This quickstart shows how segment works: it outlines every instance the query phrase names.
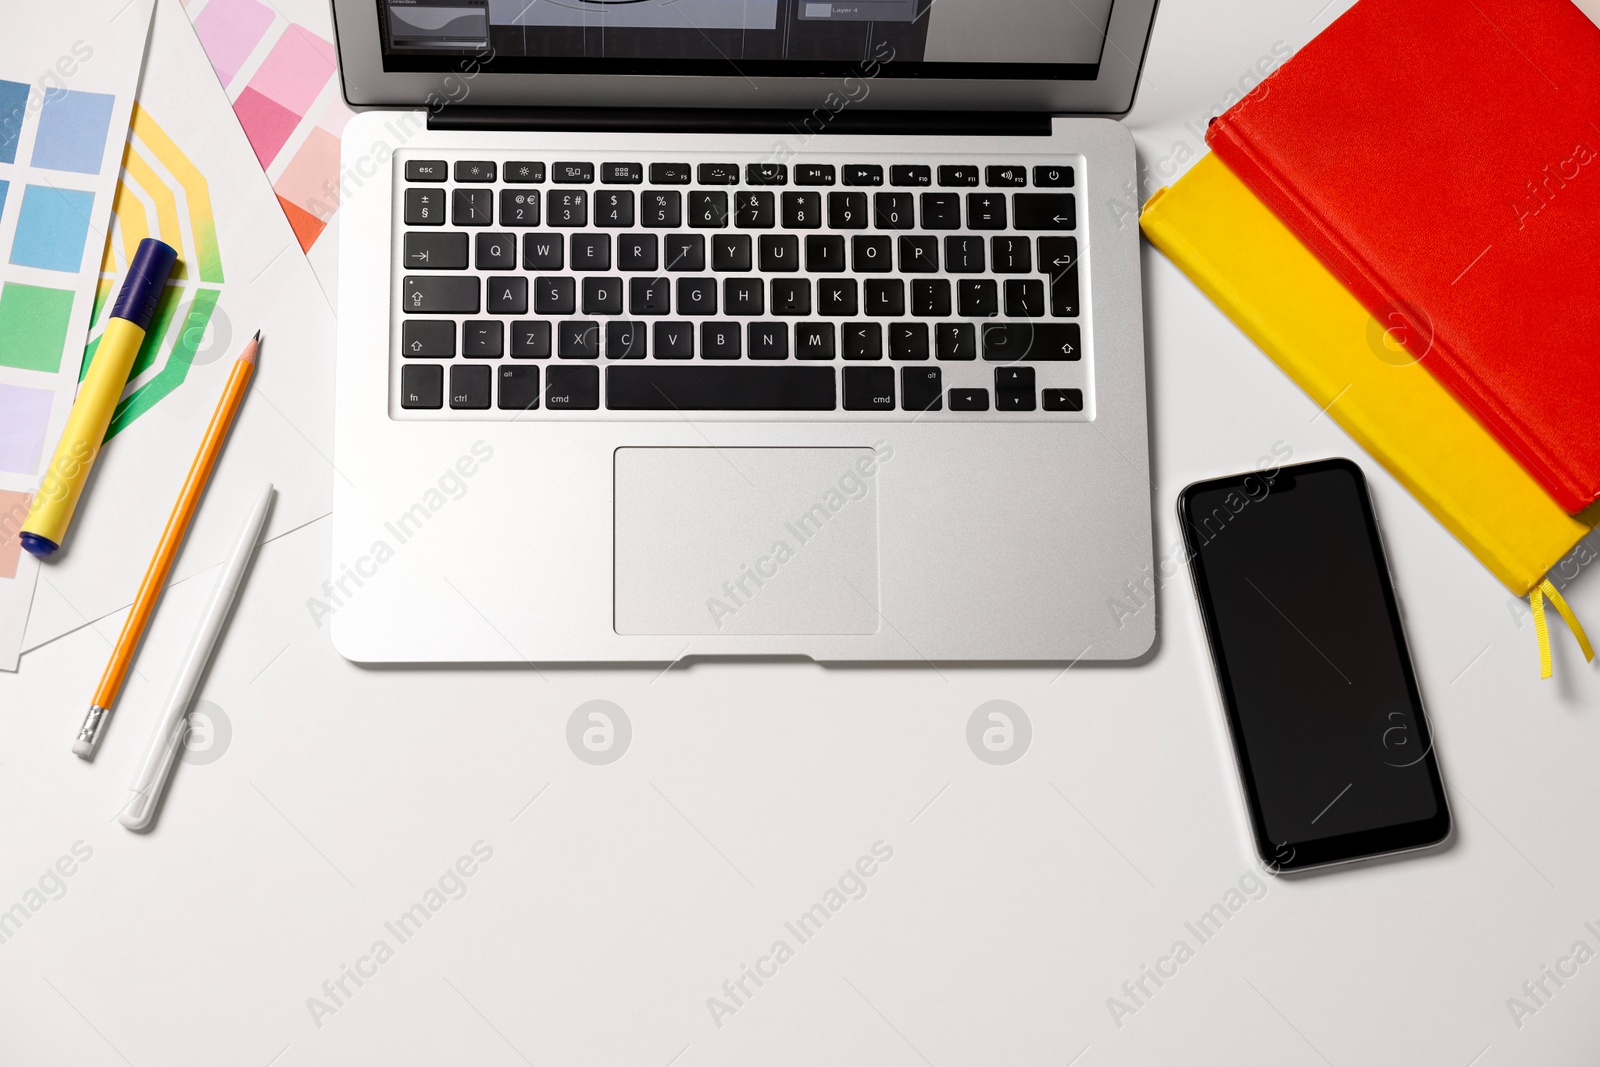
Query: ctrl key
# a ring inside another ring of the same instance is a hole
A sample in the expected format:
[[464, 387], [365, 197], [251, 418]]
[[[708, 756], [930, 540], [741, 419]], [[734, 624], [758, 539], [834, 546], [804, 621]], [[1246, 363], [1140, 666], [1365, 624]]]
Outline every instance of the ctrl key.
[[401, 367], [401, 408], [407, 410], [435, 410], [441, 408], [443, 403], [443, 367], [436, 364], [414, 364]]
[[594, 410], [599, 408], [599, 375], [597, 366], [553, 366], [548, 368], [546, 375], [545, 404], [549, 410]]

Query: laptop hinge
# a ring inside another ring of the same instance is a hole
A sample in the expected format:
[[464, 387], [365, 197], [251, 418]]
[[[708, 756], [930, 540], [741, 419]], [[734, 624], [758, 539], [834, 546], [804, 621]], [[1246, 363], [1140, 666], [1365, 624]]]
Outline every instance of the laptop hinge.
[[542, 131], [605, 132], [742, 133], [814, 134], [1049, 136], [1053, 128], [1049, 113], [992, 112], [838, 111], [707, 109], [642, 109], [470, 107], [446, 107], [429, 116], [428, 129], [451, 131]]

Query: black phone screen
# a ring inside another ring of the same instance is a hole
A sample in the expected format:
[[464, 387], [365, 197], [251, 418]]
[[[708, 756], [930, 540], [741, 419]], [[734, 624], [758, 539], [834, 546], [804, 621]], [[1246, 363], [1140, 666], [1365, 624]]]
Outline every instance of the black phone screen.
[[1367, 488], [1359, 468], [1346, 460], [1330, 460], [1192, 484], [1180, 498], [1180, 514], [1198, 596], [1238, 758], [1258, 849], [1266, 863], [1287, 870], [1436, 844], [1449, 834], [1449, 815]]

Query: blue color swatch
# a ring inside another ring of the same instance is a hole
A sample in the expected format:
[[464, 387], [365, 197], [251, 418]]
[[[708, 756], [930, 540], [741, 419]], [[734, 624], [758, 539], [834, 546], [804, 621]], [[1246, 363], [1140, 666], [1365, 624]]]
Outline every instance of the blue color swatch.
[[114, 95], [70, 90], [54, 90], [46, 93], [32, 154], [32, 165], [41, 168], [97, 175], [100, 170], [114, 100]]
[[4, 207], [9, 187], [9, 182], [0, 178], [0, 214], [3, 214]]
[[81, 268], [94, 197], [91, 192], [28, 184], [25, 189], [10, 259], [12, 264], [75, 273]]
[[27, 84], [0, 79], [0, 163], [10, 164], [14, 162], [24, 118], [29, 88]]

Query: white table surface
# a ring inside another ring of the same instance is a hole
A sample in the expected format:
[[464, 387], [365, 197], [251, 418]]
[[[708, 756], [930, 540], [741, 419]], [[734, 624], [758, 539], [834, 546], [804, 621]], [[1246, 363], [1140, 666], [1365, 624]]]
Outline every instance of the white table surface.
[[[1345, 454], [1364, 463], [1387, 535], [1458, 830], [1443, 854], [1295, 880], [1266, 879], [1253, 861], [1221, 713], [1186, 572], [1161, 591], [1159, 652], [1138, 668], [829, 670], [806, 664], [701, 664], [669, 670], [369, 670], [342, 661], [305, 606], [329, 571], [327, 519], [266, 545], [202, 694], [231, 724], [231, 742], [214, 762], [181, 764], [156, 832], [135, 836], [112, 821], [210, 585], [207, 573], [168, 592], [96, 764], [72, 758], [68, 744], [122, 618], [113, 616], [24, 656], [19, 674], [0, 676], [0, 909], [42, 903], [0, 946], [0, 1064], [522, 1064], [740, 1065], [1243, 1064], [1591, 1064], [1600, 1043], [1600, 959], [1589, 960], [1518, 1021], [1507, 1002], [1582, 941], [1599, 953], [1600, 676], [1554, 623], [1555, 680], [1541, 682], [1526, 610], [1161, 257], [1144, 249], [1158, 553], [1179, 544], [1172, 501], [1189, 480], [1245, 468], [1283, 441], [1298, 460]], [[1299, 48], [1347, 4], [1310, 0], [1166, 0], [1131, 124], [1146, 165], [1199, 153], [1202, 118], [1273, 46]], [[969, 715], [994, 698], [1023, 707], [1034, 729], [1027, 754], [1005, 767], [979, 761], [965, 739]], [[580, 762], [565, 740], [569, 715], [595, 698], [620, 705], [633, 727], [627, 754], [608, 766]], [[881, 840], [894, 854], [806, 943], [786, 929]], [[1194, 953], [1130, 1015], [1115, 1020], [1107, 1002], [1183, 939]], [[707, 1001], [784, 939], [794, 953], [732, 1012], [714, 1020]], [[1241, 882], [1265, 887], [1203, 945], [1187, 927]], [[322, 990], [383, 940], [393, 952], [335, 1002]], [[1573, 607], [1600, 631], [1600, 578], [1584, 573], [1567, 587]], [[426, 894], [475, 845], [493, 854], [433, 901]], [[416, 903], [440, 905], [404, 943], [387, 927]], [[45, 873], [75, 849], [92, 854], [57, 882]]]

